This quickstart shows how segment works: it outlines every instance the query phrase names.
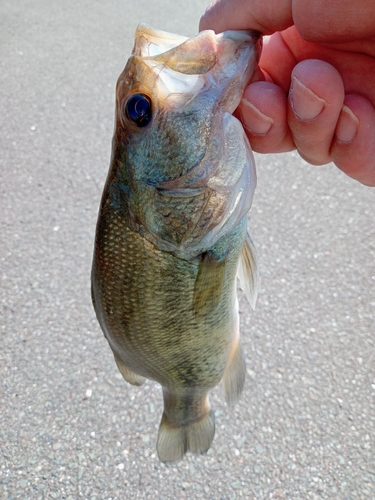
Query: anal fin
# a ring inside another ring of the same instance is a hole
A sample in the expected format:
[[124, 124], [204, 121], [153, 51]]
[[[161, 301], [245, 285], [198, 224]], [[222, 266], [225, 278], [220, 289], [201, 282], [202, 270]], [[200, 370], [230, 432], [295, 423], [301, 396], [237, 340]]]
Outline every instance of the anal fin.
[[245, 381], [246, 373], [246, 364], [245, 359], [241, 345], [240, 340], [238, 336], [232, 348], [226, 368], [223, 377], [225, 397], [228, 406], [234, 406], [238, 401], [242, 393]]
[[115, 354], [114, 353], [114, 357], [118, 368], [124, 379], [129, 383], [136, 386], [140, 386], [145, 382], [146, 378], [142, 376], [137, 374], [126, 366], [120, 358]]

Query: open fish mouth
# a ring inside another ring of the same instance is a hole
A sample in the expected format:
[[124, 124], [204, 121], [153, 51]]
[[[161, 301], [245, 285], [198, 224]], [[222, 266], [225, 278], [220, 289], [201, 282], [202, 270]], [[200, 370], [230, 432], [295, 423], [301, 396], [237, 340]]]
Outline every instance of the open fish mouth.
[[[160, 97], [171, 100], [175, 104], [182, 100], [186, 104], [186, 96], [193, 96], [210, 86], [222, 86], [224, 80], [228, 81], [235, 78], [243, 80], [242, 86], [249, 80], [258, 62], [261, 51], [262, 40], [259, 33], [254, 31], [227, 31], [217, 35], [211, 30], [204, 30], [192, 38], [182, 36], [155, 29], [146, 24], [140, 24], [137, 28], [135, 35], [135, 42], [132, 55], [138, 63], [141, 61], [158, 76], [158, 84]], [[225, 110], [232, 114], [240, 102], [241, 96], [236, 93], [232, 99], [228, 99], [225, 105]], [[249, 45], [254, 49], [249, 51]]]
[[143, 58], [153, 58], [165, 63], [177, 71], [189, 74], [200, 74], [209, 71], [215, 63], [225, 64], [232, 55], [235, 49], [242, 44], [247, 42], [254, 46], [256, 43], [260, 43], [260, 33], [248, 30], [236, 31], [228, 31], [216, 35], [213, 30], [205, 30], [190, 38], [156, 29], [142, 22], [137, 28], [135, 35], [135, 42], [133, 50], [133, 54]]

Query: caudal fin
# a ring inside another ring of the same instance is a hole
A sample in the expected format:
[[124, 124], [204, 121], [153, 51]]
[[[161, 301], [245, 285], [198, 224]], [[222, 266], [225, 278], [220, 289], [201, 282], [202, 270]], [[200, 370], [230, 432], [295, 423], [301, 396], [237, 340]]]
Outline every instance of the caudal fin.
[[[187, 408], [188, 416], [183, 425], [179, 425], [180, 416], [177, 408], [171, 406], [167, 407], [174, 421], [172, 422], [167, 416], [164, 410], [160, 425], [157, 444], [157, 450], [160, 461], [166, 463], [170, 463], [178, 461], [182, 459], [186, 452], [190, 451], [195, 454], [203, 454], [207, 452], [210, 447], [214, 437], [215, 431], [215, 421], [214, 412], [210, 409], [207, 396], [200, 401], [196, 401], [197, 405], [189, 407], [185, 405], [185, 411]], [[171, 399], [169, 394], [168, 401], [170, 404]], [[189, 416], [192, 418], [189, 423]], [[178, 398], [173, 398], [175, 402]], [[199, 413], [200, 418], [196, 418]], [[198, 413], [195, 412], [199, 409]]]
[[197, 454], [203, 454], [207, 452], [210, 447], [214, 437], [215, 431], [215, 420], [214, 413], [211, 409], [208, 414], [199, 421], [186, 425], [178, 427], [174, 427], [169, 422], [164, 412], [163, 414], [159, 429], [157, 444], [157, 451], [160, 461], [167, 463], [172, 463], [181, 460], [187, 451]]

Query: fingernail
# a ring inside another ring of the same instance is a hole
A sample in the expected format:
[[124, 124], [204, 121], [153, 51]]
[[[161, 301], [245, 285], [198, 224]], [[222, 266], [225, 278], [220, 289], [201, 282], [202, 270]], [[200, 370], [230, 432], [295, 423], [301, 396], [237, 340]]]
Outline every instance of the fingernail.
[[347, 106], [343, 105], [337, 125], [335, 133], [338, 141], [342, 143], [348, 144], [353, 140], [356, 135], [358, 128], [359, 124], [359, 120], [354, 114]]
[[244, 126], [251, 134], [256, 135], [264, 135], [268, 133], [273, 124], [273, 119], [267, 116], [261, 112], [253, 104], [243, 98], [241, 101], [240, 108], [244, 125]]
[[326, 101], [315, 94], [297, 78], [293, 76], [290, 94], [290, 99], [292, 108], [296, 116], [303, 121], [311, 121], [317, 118], [321, 113], [326, 105]]

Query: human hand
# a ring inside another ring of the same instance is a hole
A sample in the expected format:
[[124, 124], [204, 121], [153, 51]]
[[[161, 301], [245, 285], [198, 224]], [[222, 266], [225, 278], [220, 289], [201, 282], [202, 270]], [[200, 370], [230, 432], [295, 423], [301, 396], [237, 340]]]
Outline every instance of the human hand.
[[236, 113], [241, 120], [254, 150], [261, 153], [283, 152], [297, 149], [300, 155], [311, 164], [320, 165], [333, 161], [346, 174], [368, 186], [375, 186], [375, 3], [364, 0], [344, 0], [340, 2], [292, 0], [217, 0], [208, 7], [200, 22], [200, 29], [211, 29], [220, 32], [230, 29], [255, 29], [265, 35], [263, 52], [259, 63], [260, 71], [245, 90], [242, 101]]

